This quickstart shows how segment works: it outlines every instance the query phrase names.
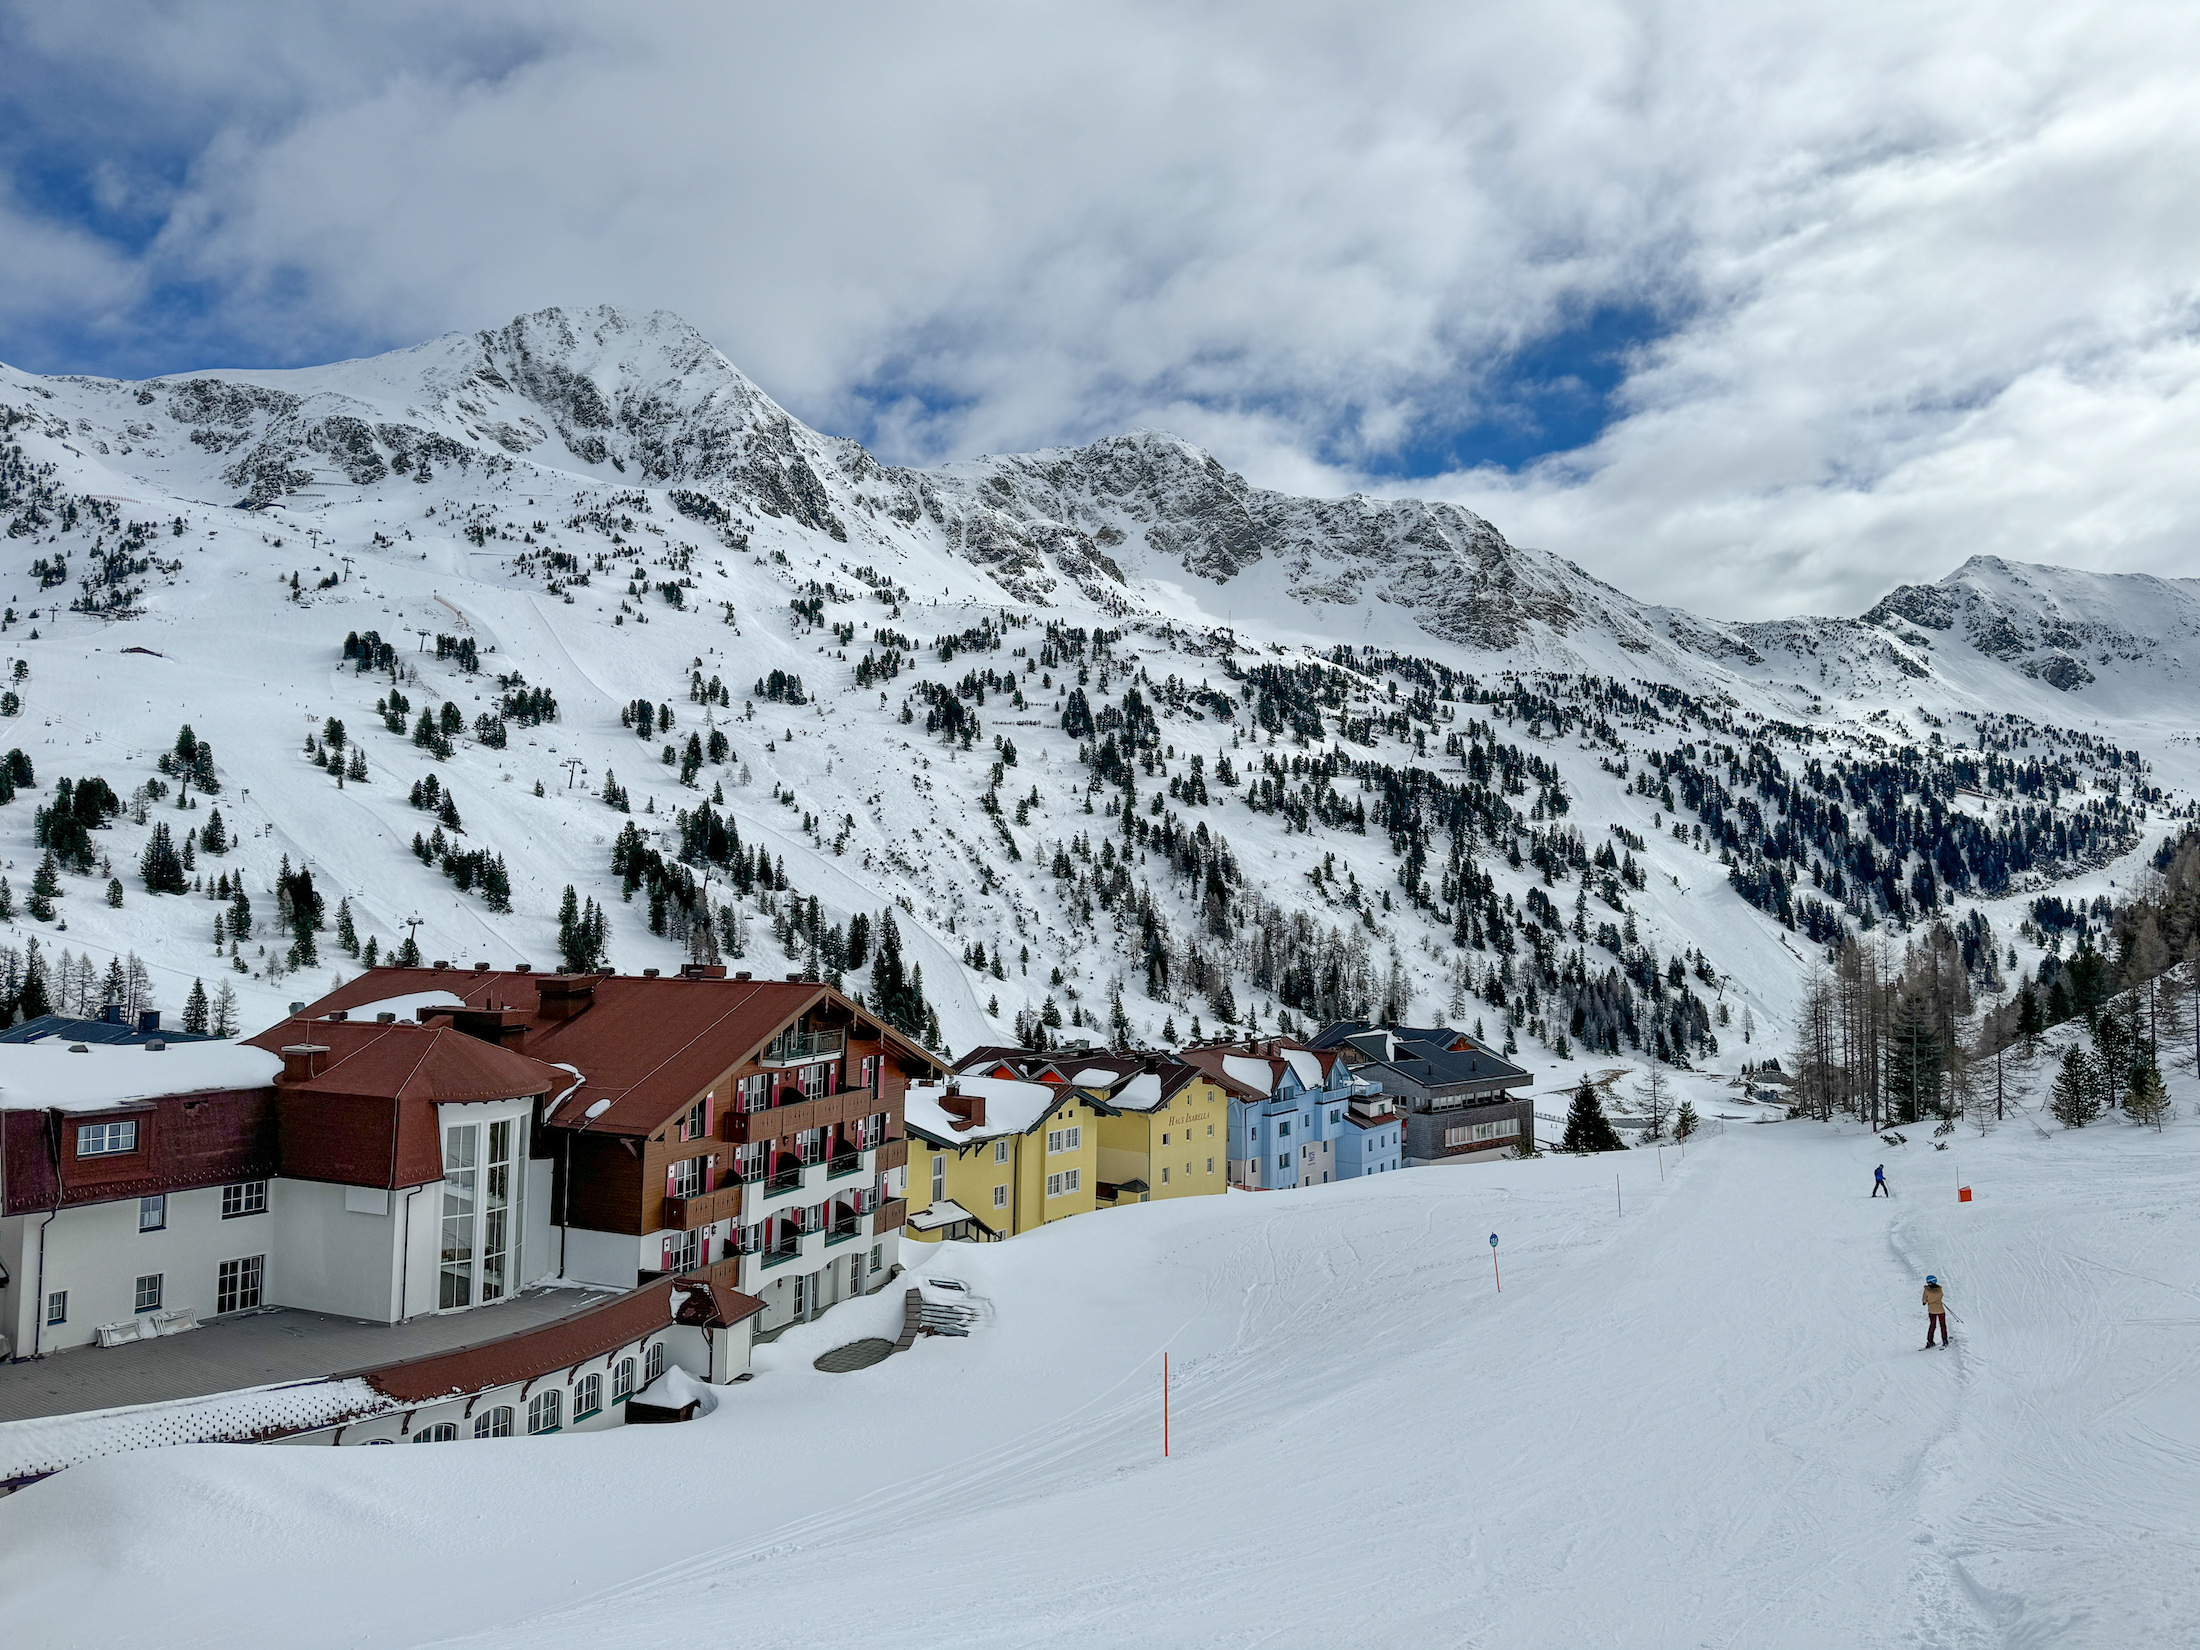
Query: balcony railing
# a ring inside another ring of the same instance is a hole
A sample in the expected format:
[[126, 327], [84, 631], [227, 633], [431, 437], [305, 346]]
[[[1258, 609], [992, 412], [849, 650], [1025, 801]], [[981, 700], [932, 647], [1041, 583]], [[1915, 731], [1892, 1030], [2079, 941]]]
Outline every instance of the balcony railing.
[[845, 1033], [836, 1030], [805, 1033], [786, 1032], [765, 1046], [760, 1062], [768, 1066], [796, 1065], [839, 1056], [845, 1048]]
[[690, 1196], [667, 1196], [664, 1201], [662, 1225], [666, 1230], [692, 1231], [722, 1220], [737, 1219], [741, 1211], [743, 1187], [735, 1184]]
[[782, 1245], [777, 1248], [762, 1251], [761, 1269], [769, 1269], [798, 1258], [801, 1252], [799, 1242], [792, 1245]]
[[858, 1172], [862, 1167], [862, 1156], [859, 1152], [835, 1156], [827, 1160], [827, 1172], [826, 1176], [827, 1180], [839, 1179]]
[[767, 1199], [800, 1189], [805, 1171], [801, 1166], [767, 1176], [761, 1183], [761, 1196]]
[[825, 1242], [828, 1247], [859, 1237], [863, 1235], [859, 1224], [846, 1224], [835, 1228], [826, 1236]]
[[905, 1166], [908, 1159], [908, 1144], [905, 1137], [886, 1141], [877, 1148], [875, 1167], [881, 1173]]
[[907, 1207], [906, 1200], [896, 1198], [882, 1203], [873, 1216], [873, 1232], [877, 1234], [903, 1227], [906, 1220]]

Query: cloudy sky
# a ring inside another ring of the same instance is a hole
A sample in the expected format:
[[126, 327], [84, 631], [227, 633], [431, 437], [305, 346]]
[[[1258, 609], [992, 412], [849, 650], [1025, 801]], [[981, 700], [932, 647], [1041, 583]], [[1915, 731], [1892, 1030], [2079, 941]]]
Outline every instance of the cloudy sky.
[[1163, 426], [1274, 487], [1444, 496], [1642, 596], [1729, 617], [1859, 610], [1895, 581], [1936, 577], [1976, 552], [2122, 571], [2193, 574], [2200, 443], [2200, 9], [2188, 5], [1607, 3], [1151, 4], [516, 5], [473, 0], [326, 6], [0, 4], [0, 359], [30, 370], [142, 376], [212, 366], [300, 364], [371, 352], [558, 302], [678, 310], [798, 416], [911, 463]]

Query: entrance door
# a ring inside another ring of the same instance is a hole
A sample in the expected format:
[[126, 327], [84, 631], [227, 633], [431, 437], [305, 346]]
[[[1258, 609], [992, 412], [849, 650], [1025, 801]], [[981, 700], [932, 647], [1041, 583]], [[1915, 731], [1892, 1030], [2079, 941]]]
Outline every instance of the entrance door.
[[508, 1294], [515, 1191], [513, 1176], [519, 1127], [517, 1118], [486, 1123], [452, 1124], [445, 1129], [438, 1309], [455, 1310], [502, 1300]]

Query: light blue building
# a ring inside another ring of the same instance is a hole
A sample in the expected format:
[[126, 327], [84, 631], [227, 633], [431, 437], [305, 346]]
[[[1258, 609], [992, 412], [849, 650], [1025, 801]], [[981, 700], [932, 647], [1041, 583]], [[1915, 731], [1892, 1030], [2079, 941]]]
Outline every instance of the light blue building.
[[1230, 1045], [1211, 1045], [1184, 1050], [1179, 1058], [1207, 1073], [1228, 1095], [1229, 1177], [1233, 1185], [1255, 1189], [1282, 1189], [1318, 1185], [1401, 1167], [1403, 1122], [1394, 1112], [1395, 1101], [1355, 1075], [1340, 1057], [1278, 1039]]

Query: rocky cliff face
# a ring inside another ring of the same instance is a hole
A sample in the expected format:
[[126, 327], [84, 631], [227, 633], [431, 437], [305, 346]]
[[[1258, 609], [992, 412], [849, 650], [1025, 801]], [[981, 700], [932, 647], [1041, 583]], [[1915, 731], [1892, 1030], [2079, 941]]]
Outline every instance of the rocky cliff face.
[[[1861, 618], [1730, 625], [1640, 603], [1553, 554], [1510, 544], [1493, 524], [1455, 505], [1366, 496], [1310, 499], [1258, 488], [1201, 449], [1159, 432], [1137, 431], [1079, 446], [916, 469], [882, 465], [857, 443], [821, 435], [788, 414], [684, 321], [664, 311], [638, 316], [609, 307], [545, 310], [380, 357], [291, 372], [211, 373], [135, 384], [67, 379], [80, 415], [72, 433], [161, 481], [252, 504], [332, 487], [433, 490], [443, 471], [666, 488], [676, 506], [740, 549], [761, 524], [777, 523], [904, 558], [949, 555], [985, 572], [1009, 601], [1122, 616], [1172, 616], [1172, 590], [1212, 588], [1238, 613], [1348, 635], [1347, 612], [1388, 609], [1438, 641], [1542, 664], [1634, 657], [1643, 673], [1677, 678], [1770, 673], [1831, 692], [1897, 691], [1956, 654], [2001, 665], [2065, 693], [2086, 690], [2106, 668], [2200, 669], [2200, 581], [2106, 578], [1977, 558], [1938, 584], [1901, 586]], [[53, 398], [37, 379], [6, 374], [32, 396]]]

